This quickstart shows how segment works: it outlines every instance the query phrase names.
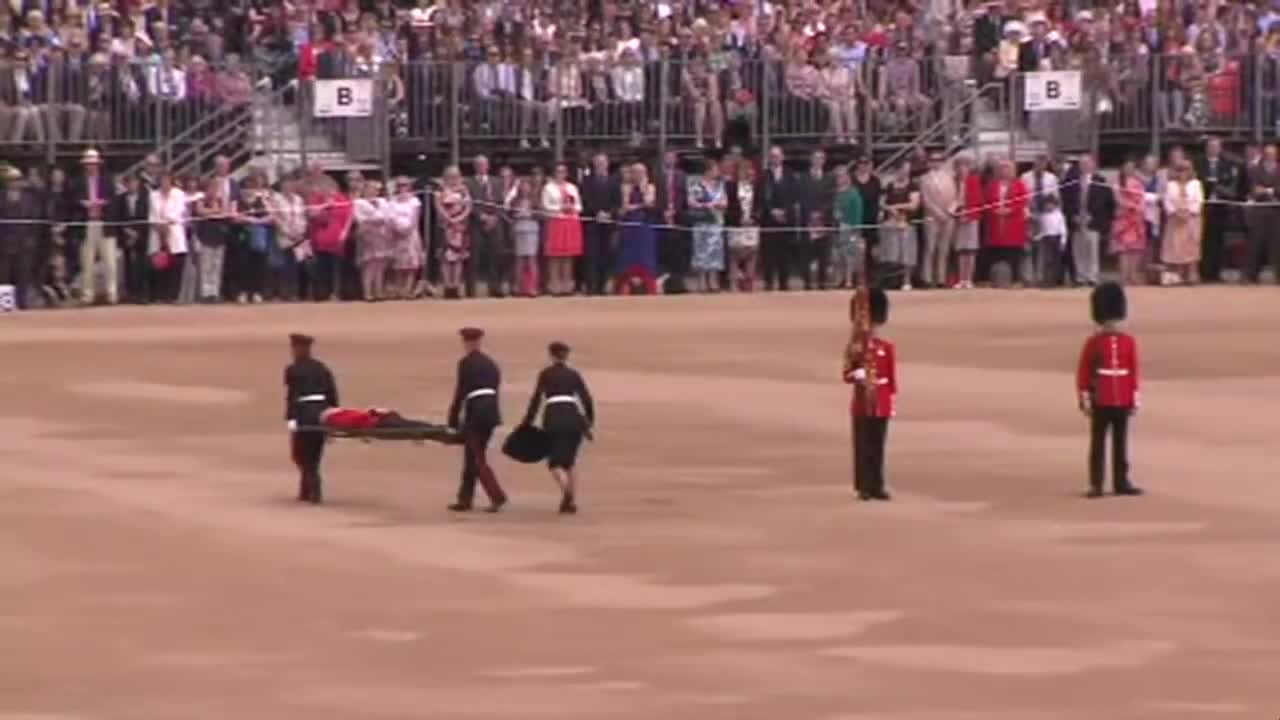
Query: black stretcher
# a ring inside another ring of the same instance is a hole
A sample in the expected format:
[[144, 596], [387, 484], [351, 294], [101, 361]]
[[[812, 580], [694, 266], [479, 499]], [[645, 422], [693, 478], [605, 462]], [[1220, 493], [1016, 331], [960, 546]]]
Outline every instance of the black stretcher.
[[365, 441], [413, 441], [418, 442], [431, 441], [449, 445], [461, 444], [463, 441], [460, 433], [446, 426], [422, 423], [424, 424], [404, 427], [382, 427], [355, 429], [343, 429], [326, 426], [298, 426], [297, 432], [322, 432], [330, 437], [346, 439], [357, 439]]

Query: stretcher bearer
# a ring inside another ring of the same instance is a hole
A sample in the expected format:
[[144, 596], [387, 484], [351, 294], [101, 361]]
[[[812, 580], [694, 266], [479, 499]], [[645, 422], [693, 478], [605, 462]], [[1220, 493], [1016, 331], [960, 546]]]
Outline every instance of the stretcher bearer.
[[464, 464], [456, 502], [448, 507], [457, 513], [472, 510], [476, 482], [479, 481], [490, 501], [489, 512], [498, 512], [506, 503], [508, 499], [487, 459], [488, 447], [495, 429], [501, 424], [499, 393], [501, 375], [497, 364], [480, 349], [484, 331], [478, 328], [468, 327], [459, 330], [465, 355], [459, 360], [454, 395], [448, 414], [448, 425], [462, 434], [464, 449]]
[[844, 381], [855, 386], [852, 408], [855, 489], [860, 500], [891, 500], [885, 488], [884, 465], [888, 425], [894, 414], [898, 389], [896, 370], [896, 351], [894, 343], [878, 335], [878, 328], [887, 322], [889, 307], [888, 296], [882, 289], [871, 289], [867, 299], [867, 325], [860, 334], [860, 345], [847, 351]]
[[548, 346], [552, 364], [541, 371], [521, 426], [531, 425], [539, 407], [543, 407], [543, 429], [550, 438], [548, 465], [554, 479], [562, 490], [562, 500], [558, 511], [563, 514], [577, 513], [576, 496], [576, 457], [584, 435], [588, 437], [595, 420], [594, 404], [590, 393], [580, 373], [566, 364], [571, 349], [566, 343], [556, 341]]
[[294, 360], [284, 371], [284, 382], [286, 389], [286, 418], [291, 435], [292, 456], [300, 472], [299, 501], [319, 504], [323, 500], [320, 467], [326, 440], [326, 431], [309, 429], [322, 426], [321, 416], [326, 409], [339, 406], [337, 387], [333, 375], [326, 365], [312, 356], [313, 337], [296, 333], [288, 336]]
[[1111, 434], [1112, 448], [1113, 487], [1116, 495], [1142, 495], [1142, 490], [1130, 483], [1127, 450], [1128, 421], [1139, 405], [1139, 365], [1136, 338], [1118, 329], [1127, 314], [1127, 303], [1123, 287], [1109, 281], [1096, 288], [1091, 295], [1091, 315], [1099, 329], [1085, 341], [1080, 356], [1076, 376], [1076, 386], [1079, 408], [1090, 420], [1089, 483], [1088, 497], [1097, 498], [1103, 495], [1106, 439]]

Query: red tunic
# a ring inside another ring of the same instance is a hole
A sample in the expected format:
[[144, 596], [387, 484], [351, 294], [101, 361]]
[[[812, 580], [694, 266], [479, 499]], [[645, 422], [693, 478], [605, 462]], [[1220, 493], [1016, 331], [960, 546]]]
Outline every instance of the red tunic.
[[377, 410], [363, 410], [340, 408], [335, 408], [325, 412], [323, 421], [326, 426], [337, 429], [350, 430], [368, 429], [376, 427], [379, 419], [384, 413]]
[[986, 195], [988, 226], [986, 241], [986, 246], [1001, 248], [1024, 248], [1027, 242], [1027, 212], [1028, 194], [1025, 186], [1020, 179], [1009, 181], [1003, 194], [1001, 181], [993, 180], [988, 184]]
[[[871, 341], [875, 358], [876, 394], [874, 407], [864, 407], [864, 401], [861, 394], [855, 390], [851, 407], [852, 414], [872, 417], [889, 418], [894, 416], [896, 408], [896, 394], [898, 390], [896, 378], [896, 351], [893, 342], [874, 336]], [[844, 377], [845, 383], [856, 384], [853, 374], [861, 366], [856, 364]]]
[[1077, 393], [1089, 393], [1094, 406], [1118, 408], [1133, 408], [1139, 405], [1139, 368], [1137, 342], [1131, 335], [1117, 331], [1101, 331], [1087, 339], [1082, 349], [1077, 370], [1076, 383]]
[[962, 219], [966, 221], [980, 221], [983, 210], [982, 209], [985, 203], [985, 193], [980, 176], [976, 173], [969, 173], [965, 180], [963, 188], [963, 208]]

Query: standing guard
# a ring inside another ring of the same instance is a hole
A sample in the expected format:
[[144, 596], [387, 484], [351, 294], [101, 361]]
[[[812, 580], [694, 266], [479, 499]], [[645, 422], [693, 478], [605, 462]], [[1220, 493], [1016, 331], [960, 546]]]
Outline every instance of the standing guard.
[[323, 498], [320, 470], [327, 434], [321, 427], [321, 416], [325, 410], [339, 405], [338, 393], [334, 377], [326, 365], [312, 356], [313, 337], [295, 332], [288, 337], [294, 361], [284, 370], [284, 381], [286, 392], [286, 418], [290, 436], [292, 457], [300, 472], [298, 501], [320, 504]]
[[1112, 440], [1112, 464], [1114, 493], [1118, 495], [1141, 495], [1143, 491], [1130, 483], [1127, 441], [1129, 419], [1139, 406], [1139, 365], [1136, 338], [1118, 329], [1127, 314], [1127, 303], [1124, 288], [1113, 282], [1107, 282], [1097, 287], [1091, 294], [1091, 315], [1099, 329], [1085, 341], [1079, 360], [1076, 377], [1076, 386], [1079, 408], [1090, 420], [1089, 483], [1088, 497], [1097, 498], [1103, 496], [1105, 447], [1108, 432]]
[[479, 328], [467, 327], [459, 331], [465, 355], [458, 362], [457, 377], [453, 399], [448, 412], [448, 425], [462, 434], [464, 449], [464, 463], [456, 502], [448, 506], [451, 511], [462, 512], [471, 511], [477, 479], [491, 502], [488, 512], [498, 512], [507, 502], [507, 497], [487, 460], [488, 447], [495, 429], [501, 424], [499, 393], [501, 375], [497, 364], [479, 348], [485, 332]]
[[881, 289], [870, 289], [864, 286], [854, 294], [851, 311], [854, 328], [853, 336], [846, 348], [843, 376], [845, 382], [854, 385], [852, 408], [855, 492], [860, 500], [890, 500], [890, 495], [885, 489], [884, 466], [884, 452], [889, 421], [894, 414], [897, 390], [896, 367], [896, 349], [892, 342], [877, 335], [875, 329], [887, 322], [889, 306], [888, 295]]

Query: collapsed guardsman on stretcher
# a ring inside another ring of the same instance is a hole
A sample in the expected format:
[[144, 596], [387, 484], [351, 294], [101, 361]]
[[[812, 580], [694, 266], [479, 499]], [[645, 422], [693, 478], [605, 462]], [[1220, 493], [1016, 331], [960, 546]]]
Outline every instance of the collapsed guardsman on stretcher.
[[292, 458], [300, 473], [298, 501], [319, 504], [323, 499], [320, 466], [328, 437], [345, 437], [366, 440], [392, 440], [433, 441], [445, 444], [462, 444], [460, 434], [446, 426], [407, 418], [393, 410], [379, 408], [365, 409], [344, 408], [339, 406], [337, 386], [332, 373], [326, 365], [312, 356], [313, 337], [294, 333], [289, 337], [294, 361], [285, 369], [286, 407]]

